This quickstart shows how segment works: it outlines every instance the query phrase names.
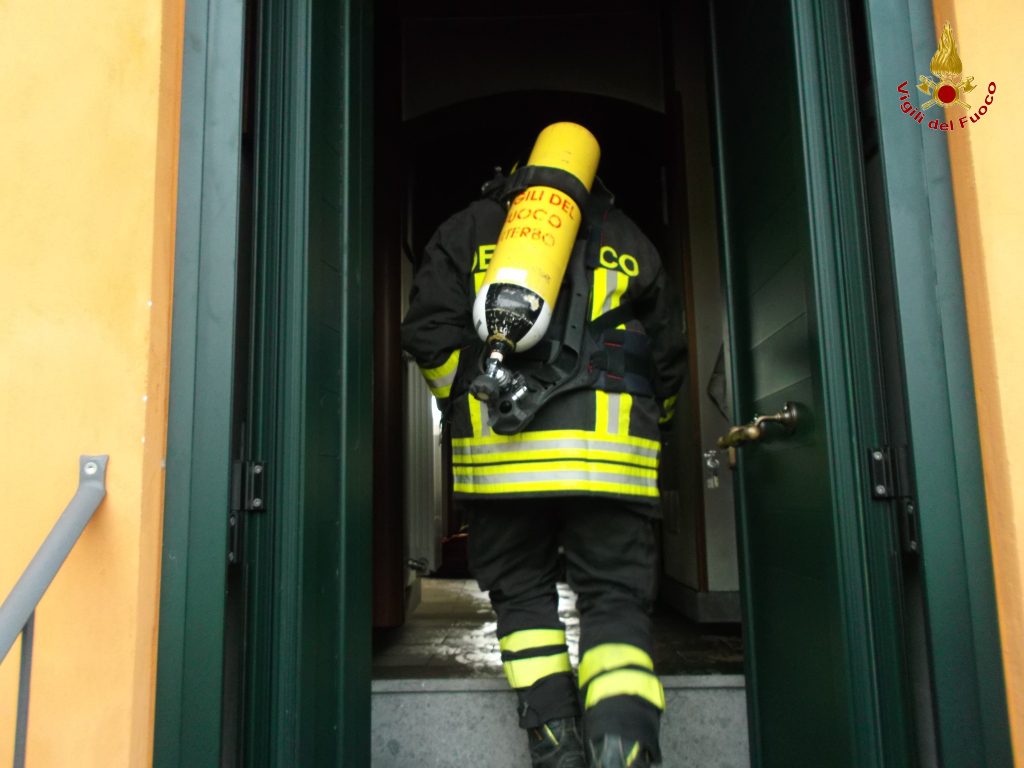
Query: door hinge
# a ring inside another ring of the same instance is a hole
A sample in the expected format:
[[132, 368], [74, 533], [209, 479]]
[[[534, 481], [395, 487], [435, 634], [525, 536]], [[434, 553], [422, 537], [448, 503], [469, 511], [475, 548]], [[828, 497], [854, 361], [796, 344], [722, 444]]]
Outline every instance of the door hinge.
[[266, 465], [265, 461], [251, 461], [235, 460], [232, 465], [231, 494], [229, 515], [228, 548], [228, 563], [235, 564], [240, 560], [240, 547], [243, 512], [265, 512], [265, 489]]
[[869, 467], [872, 497], [877, 500], [891, 500], [896, 502], [901, 543], [904, 551], [910, 553], [918, 553], [920, 549], [918, 518], [918, 514], [908, 469], [908, 458], [905, 448], [894, 451], [887, 446], [871, 448], [869, 455]]
[[263, 511], [265, 503], [264, 494], [266, 467], [266, 463], [262, 461], [245, 461], [237, 460], [233, 461], [231, 511]]

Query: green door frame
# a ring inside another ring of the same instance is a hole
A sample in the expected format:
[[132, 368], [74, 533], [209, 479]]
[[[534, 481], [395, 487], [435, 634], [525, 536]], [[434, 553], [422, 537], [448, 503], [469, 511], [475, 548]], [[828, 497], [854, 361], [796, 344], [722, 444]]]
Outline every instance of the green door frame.
[[[895, 225], [891, 234], [913, 458], [918, 488], [939, 750], [946, 765], [1009, 765], [1010, 746], [961, 273], [946, 145], [908, 123], [891, 103], [888, 87], [911, 78], [935, 47], [932, 14], [928, 0], [866, 0], [886, 192]], [[172, 356], [154, 764], [161, 766], [213, 766], [219, 762], [227, 505], [230, 473], [232, 371], [237, 260], [238, 187], [242, 100], [244, 1], [195, 0], [187, 5], [183, 75]], [[338, 735], [333, 751], [354, 763], [368, 762], [369, 720], [369, 540], [370, 343], [369, 191], [372, 179], [369, 110], [347, 107], [372, 103], [369, 4], [338, 1], [332, 27], [312, 23], [326, 5], [303, 0], [296, 3], [295, 44], [287, 64], [308, 86], [314, 37], [340, 47], [343, 71], [340, 109], [330, 112], [338, 165], [341, 360], [343, 369], [341, 431], [344, 458], [341, 475], [339, 525], [341, 595], [336, 688]], [[310, 88], [296, 87], [288, 102], [303, 140], [315, 142]], [[308, 246], [309, 196], [291, 201], [290, 224], [300, 228], [292, 241]], [[309, 151], [293, 155], [300, 177], [308, 171]]]
[[[283, 254], [281, 338], [269, 377], [284, 390], [275, 456], [293, 456], [269, 470], [270, 495], [286, 562], [275, 565], [274, 585], [285, 597], [269, 631], [276, 654], [269, 754], [260, 757], [268, 764], [369, 764], [371, 478], [372, 264], [371, 234], [372, 122], [371, 14], [368, 3], [359, 0], [268, 2], [280, 23], [271, 65], [260, 61], [281, 114], [263, 123], [271, 177], [256, 183], [268, 215], [257, 237]], [[227, 528], [232, 441], [231, 426], [237, 275], [245, 0], [197, 0], [188, 4], [185, 27], [174, 308], [154, 757], [157, 767], [220, 765]], [[303, 572], [303, 550], [327, 537], [335, 538], [319, 550], [332, 560], [334, 581], [309, 603], [305, 601], [322, 575]], [[328, 404], [308, 382], [334, 360], [335, 400]], [[340, 455], [312, 449], [310, 434], [326, 420]], [[311, 325], [336, 330], [331, 350], [307, 347]], [[316, 645], [316, 655], [333, 661], [333, 670], [303, 666], [302, 641]], [[306, 470], [313, 459], [331, 466], [326, 474]], [[310, 487], [313, 480], [330, 476], [331, 488]], [[314, 637], [318, 616], [328, 631]], [[308, 504], [316, 504], [316, 520], [307, 516]], [[333, 273], [333, 285], [318, 278]]]
[[936, 39], [931, 0], [865, 0], [886, 202], [890, 217], [890, 238], [912, 463], [915, 472], [938, 750], [942, 765], [1006, 766], [1012, 763], [991, 554], [958, 239], [947, 143], [958, 138], [934, 133], [912, 123], [898, 110], [897, 86], [905, 80], [913, 81], [934, 53]]
[[154, 748], [155, 766], [213, 766], [219, 764], [228, 503], [231, 454], [232, 372], [234, 352], [242, 92], [244, 1], [192, 0], [186, 8], [174, 278], [171, 366]]

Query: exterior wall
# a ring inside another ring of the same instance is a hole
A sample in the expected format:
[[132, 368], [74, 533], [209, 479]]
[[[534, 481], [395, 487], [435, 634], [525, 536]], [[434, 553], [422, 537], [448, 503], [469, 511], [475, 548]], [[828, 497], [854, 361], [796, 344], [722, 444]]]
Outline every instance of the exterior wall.
[[982, 5], [968, 0], [935, 0], [936, 36], [946, 20], [951, 22], [966, 75], [974, 75], [977, 87], [969, 100], [975, 110], [981, 105], [988, 83], [995, 80], [997, 88], [988, 113], [968, 130], [948, 136], [952, 167], [985, 481], [1013, 742], [1017, 764], [1024, 764], [1024, 522], [1024, 445], [1018, 437], [1024, 433], [1024, 344], [1021, 340], [1021, 287], [1024, 283], [1024, 244], [1019, 233], [1024, 213], [1020, 174], [1024, 168], [1024, 149], [1019, 134], [1024, 122], [1024, 101], [1015, 85], [1019, 68], [1019, 36], [1024, 27], [1024, 6], [1017, 0], [990, 0]]
[[[178, 126], [184, 0], [98, 0], [88, 3], [42, 3], [30, 0], [0, 2], [0, 163], [0, 394], [0, 596], [6, 595], [75, 491], [80, 453], [110, 453], [106, 499], [38, 607], [27, 755], [30, 766], [142, 766], [151, 762], [162, 507]], [[0, 764], [9, 763], [13, 748], [18, 652], [17, 645], [0, 667]]]

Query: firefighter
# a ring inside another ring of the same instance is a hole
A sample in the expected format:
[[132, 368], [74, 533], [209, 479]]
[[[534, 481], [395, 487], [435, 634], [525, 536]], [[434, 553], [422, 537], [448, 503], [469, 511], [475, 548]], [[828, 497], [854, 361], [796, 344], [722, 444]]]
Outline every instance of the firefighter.
[[[687, 366], [682, 312], [653, 245], [615, 204], [598, 177], [583, 207], [583, 224], [544, 340], [526, 353], [509, 355], [508, 364], [532, 381], [548, 385], [566, 370], [555, 363], [569, 329], [584, 324], [583, 359], [571, 386], [545, 402], [516, 434], [500, 434], [487, 404], [468, 393], [482, 369], [487, 348], [474, 329], [472, 312], [512, 198], [523, 189], [515, 172], [507, 178], [499, 174], [483, 188], [483, 196], [443, 223], [430, 240], [416, 273], [402, 332], [402, 347], [414, 356], [439, 406], [452, 442], [453, 495], [469, 521], [469, 569], [493, 602], [504, 671], [519, 700], [519, 724], [527, 730], [532, 765], [550, 768], [647, 766], [660, 760], [658, 734], [665, 693], [652, 667], [650, 611], [655, 594], [659, 551], [654, 526], [659, 515], [657, 477], [661, 432], [669, 423]], [[577, 595], [580, 620], [579, 672], [574, 677], [557, 608], [558, 548], [563, 548], [568, 582]]]

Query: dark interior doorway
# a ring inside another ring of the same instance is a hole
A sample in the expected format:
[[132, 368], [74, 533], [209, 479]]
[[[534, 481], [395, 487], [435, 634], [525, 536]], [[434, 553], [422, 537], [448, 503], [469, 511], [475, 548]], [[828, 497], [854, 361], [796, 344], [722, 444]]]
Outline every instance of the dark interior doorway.
[[[646, 2], [626, 10], [612, 3], [569, 3], [549, 12], [515, 15], [499, 4], [383, 4], [376, 21], [376, 314], [379, 333], [375, 362], [375, 463], [374, 624], [379, 676], [434, 674], [405, 651], [423, 637], [436, 635], [442, 617], [450, 629], [465, 625], [468, 659], [477, 598], [455, 599], [465, 591], [436, 581], [419, 581], [415, 569], [467, 575], [450, 561], [461, 557], [457, 547], [427, 559], [408, 545], [420, 526], [408, 513], [408, 495], [422, 486], [395, 480], [409, 477], [424, 457], [409, 453], [410, 435], [394, 425], [408, 419], [409, 374], [398, 343], [398, 323], [404, 312], [408, 280], [428, 239], [440, 223], [479, 196], [481, 185], [525, 156], [541, 128], [563, 119], [587, 125], [603, 147], [599, 174], [621, 207], [655, 243], [679, 292], [693, 293], [693, 279], [686, 255], [690, 238], [684, 162], [682, 110], [676, 95], [680, 55], [671, 55], [680, 20], [688, 13], [695, 28], [707, 22], [697, 10], [679, 11], [659, 2]], [[663, 604], [659, 620], [666, 673], [739, 671], [743, 659], [737, 600], [734, 621], [691, 621], [681, 615], [683, 586], [669, 575], [664, 592], [676, 598]], [[707, 588], [701, 484], [701, 437], [681, 431], [666, 451], [662, 474], [676, 513], [697, 533], [668, 541], [676, 571], [693, 570], [692, 592]], [[437, 536], [459, 533], [463, 523], [448, 502], [447, 465], [436, 476], [444, 509]], [[511, 60], [497, 54], [527, 37], [531, 53]], [[681, 398], [700, 399], [707, 370], [698, 375], [694, 356], [695, 383]], [[706, 648], [705, 663], [696, 659], [693, 650]], [[614, 40], [614, 45], [594, 45], [595, 39]], [[410, 386], [426, 391], [417, 379]], [[421, 599], [430, 605], [415, 611]]]
[[[665, 114], [628, 102], [588, 93], [525, 91], [493, 95], [453, 105], [402, 122], [402, 152], [405, 189], [411, 204], [409, 208], [412, 256], [415, 262], [431, 234], [441, 222], [479, 196], [481, 184], [492, 177], [497, 166], [507, 173], [517, 160], [527, 155], [539, 131], [552, 122], [567, 120], [585, 125], [600, 139], [602, 154], [599, 174], [616, 198], [616, 203], [634, 219], [664, 254], [667, 245], [665, 216], [667, 203], [662, 169], [666, 166], [667, 122]], [[480, 115], [505, 115], [503, 119], [480, 120]]]

